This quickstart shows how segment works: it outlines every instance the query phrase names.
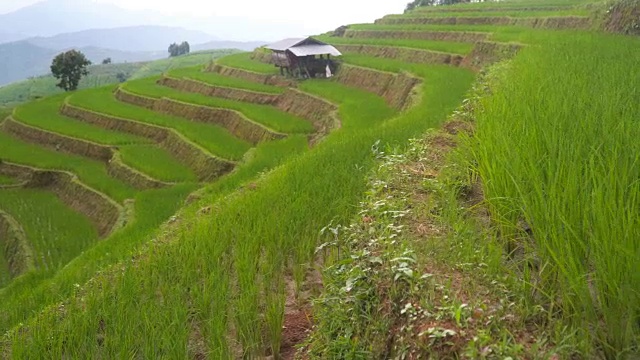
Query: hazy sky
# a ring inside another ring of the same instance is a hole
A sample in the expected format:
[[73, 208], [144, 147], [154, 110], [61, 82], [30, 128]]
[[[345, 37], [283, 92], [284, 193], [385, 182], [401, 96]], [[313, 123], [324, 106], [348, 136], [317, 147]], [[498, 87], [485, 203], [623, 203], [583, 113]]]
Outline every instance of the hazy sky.
[[[364, 22], [370, 22], [385, 14], [401, 12], [408, 0], [326, 0], [315, 2], [310, 2], [303, 0], [163, 0], [85, 0], [89, 2], [94, 1], [112, 3], [124, 8], [135, 9], [151, 9], [168, 14], [188, 15], [202, 17], [214, 15], [221, 16], [235, 16], [265, 20], [300, 23], [302, 16], [310, 28], [319, 28], [326, 22], [342, 24]], [[4, 13], [44, 0], [0, 0], [0, 13]], [[313, 7], [309, 4], [318, 4]]]

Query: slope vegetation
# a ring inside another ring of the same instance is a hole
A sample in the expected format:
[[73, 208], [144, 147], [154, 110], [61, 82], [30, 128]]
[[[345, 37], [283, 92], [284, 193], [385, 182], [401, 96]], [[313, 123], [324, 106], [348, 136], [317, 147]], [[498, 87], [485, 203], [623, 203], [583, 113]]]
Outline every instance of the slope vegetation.
[[[620, 69], [639, 68], [631, 52], [638, 40], [608, 35], [583, 35], [584, 29], [597, 26], [583, 2], [520, 2], [419, 9], [321, 36], [346, 54], [334, 79], [297, 80], [280, 77], [263, 51], [230, 55], [207, 66], [171, 70], [161, 75], [34, 102], [20, 107], [0, 126], [5, 165], [3, 191], [39, 190], [91, 222], [91, 214], [76, 207], [57, 188], [33, 183], [38, 174], [63, 174], [120, 209], [113, 231], [56, 261], [65, 266], [50, 271], [38, 263], [0, 290], [1, 354], [8, 358], [293, 358], [297, 344], [308, 358], [501, 358], [616, 357], [637, 352], [638, 280], [632, 259], [637, 252], [637, 156], [623, 156], [620, 149], [634, 146], [630, 119], [637, 114], [637, 92]], [[621, 99], [615, 110], [587, 95], [587, 79], [546, 90], [558, 101], [540, 99], [537, 62], [556, 83], [582, 72], [602, 75], [600, 93]], [[621, 241], [606, 251], [598, 231], [616, 217]], [[573, 59], [595, 57], [610, 64], [622, 55], [627, 63], [601, 73]], [[0, 206], [25, 231], [26, 245], [39, 250], [30, 235], [31, 223], [7, 203], [6, 209]], [[585, 91], [576, 93], [587, 105], [569, 106], [565, 99], [573, 86]], [[600, 215], [580, 210], [595, 207], [608, 210], [601, 222], [589, 222]], [[587, 175], [592, 181], [584, 188], [567, 186]], [[459, 142], [463, 143], [457, 159], [446, 157]], [[587, 167], [565, 167], [579, 159], [589, 159]], [[604, 187], [610, 188], [612, 203], [599, 198]], [[605, 129], [611, 135], [597, 143], [593, 135]], [[5, 253], [0, 270], [17, 262]], [[570, 113], [584, 115], [584, 123], [570, 122]], [[406, 154], [407, 140], [427, 134], [427, 141], [411, 141]], [[609, 124], [614, 113], [623, 117], [618, 126]], [[571, 262], [559, 261], [559, 252], [570, 254]], [[434, 133], [450, 115], [456, 120]], [[538, 108], [548, 120], [536, 122]], [[614, 162], [627, 170], [619, 177]], [[580, 40], [566, 47], [567, 36]], [[611, 263], [620, 252], [624, 261]]]

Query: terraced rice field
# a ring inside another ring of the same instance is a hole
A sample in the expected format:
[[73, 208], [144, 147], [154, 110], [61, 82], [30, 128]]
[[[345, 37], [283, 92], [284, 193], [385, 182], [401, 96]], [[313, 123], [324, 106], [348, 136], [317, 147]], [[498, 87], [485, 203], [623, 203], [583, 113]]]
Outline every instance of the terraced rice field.
[[[118, 358], [134, 355], [146, 358], [289, 358], [295, 351], [289, 328], [309, 311], [311, 276], [319, 265], [317, 249], [326, 239], [317, 235], [324, 226], [347, 223], [358, 215], [356, 206], [367, 189], [367, 178], [380, 156], [439, 125], [460, 105], [471, 89], [478, 70], [514, 56], [532, 70], [536, 48], [567, 34], [556, 30], [583, 26], [572, 18], [589, 15], [583, 2], [525, 2], [455, 6], [447, 10], [419, 9], [402, 16], [389, 16], [377, 23], [354, 25], [344, 33], [318, 37], [343, 50], [342, 64], [334, 79], [312, 79], [298, 82], [282, 78], [262, 51], [231, 55], [206, 66], [173, 69], [162, 76], [134, 80], [124, 84], [41, 100], [16, 109], [12, 117], [19, 123], [47, 131], [30, 141], [18, 140], [5, 124], [0, 133], [0, 159], [40, 169], [63, 170], [75, 174], [81, 184], [104, 196], [120, 214], [111, 232], [100, 239], [89, 214], [51, 210], [73, 205], [53, 185], [39, 189], [0, 189], [0, 209], [10, 213], [25, 229], [30, 244], [38, 255], [54, 243], [66, 244], [76, 236], [85, 236], [71, 248], [61, 247], [35, 263], [36, 269], [17, 278], [0, 275], [0, 303], [7, 304], [0, 312], [0, 352], [16, 358]], [[598, 354], [598, 347], [609, 346], [609, 354], [620, 354], [637, 345], [637, 327], [607, 307], [606, 312], [590, 301], [571, 303], [570, 293], [564, 300], [567, 329], [582, 335], [580, 328], [606, 322], [579, 350], [588, 355]], [[45, 137], [51, 133], [107, 147], [115, 156], [101, 162], [89, 153], [63, 151]], [[346, 353], [329, 352], [340, 344], [366, 358], [370, 349], [344, 334], [344, 343], [314, 344], [315, 358], [346, 358]], [[482, 178], [501, 180], [492, 191], [498, 194], [507, 177], [493, 174], [490, 158], [474, 152]], [[19, 205], [22, 194], [51, 203], [38, 217]], [[487, 106], [498, 118], [507, 116], [511, 99], [506, 95], [487, 100]], [[613, 294], [601, 295], [636, 316], [638, 308]], [[507, 136], [488, 141], [509, 162]], [[614, 267], [625, 290], [632, 291], [638, 277], [625, 277], [622, 267]], [[502, 133], [488, 121], [480, 125], [480, 135], [490, 138]], [[49, 227], [59, 238], [45, 236], [35, 218], [57, 223]], [[0, 166], [0, 185], [17, 183], [16, 177]], [[415, 23], [415, 19], [449, 19], [451, 24]], [[65, 236], [67, 223], [89, 224]], [[549, 266], [567, 269], [553, 260], [554, 244], [549, 245]], [[635, 255], [637, 242], [627, 240], [625, 251]], [[587, 309], [593, 317], [577, 322], [578, 312]], [[563, 296], [556, 283], [549, 283], [548, 292]], [[606, 332], [617, 328], [620, 341], [607, 338]], [[484, 24], [450, 19], [489, 18]], [[6, 251], [0, 270], [11, 267]], [[536, 82], [524, 71], [515, 78]], [[519, 83], [507, 89], [526, 94]], [[475, 41], [459, 33], [474, 31]], [[629, 221], [637, 211], [628, 207]], [[616, 38], [602, 35], [602, 43]], [[628, 88], [630, 100], [637, 94]], [[333, 241], [339, 241], [338, 226]], [[576, 289], [589, 290], [572, 282]], [[578, 278], [585, 274], [564, 274]]]
[[[178, 102], [187, 108], [199, 108], [206, 105], [229, 111], [244, 112], [240, 121], [253, 124], [263, 121], [280, 131], [279, 140], [250, 143], [211, 121], [201, 121], [170, 115], [117, 100], [112, 86], [58, 95], [19, 106], [0, 126], [0, 187], [0, 209], [14, 220], [11, 227], [0, 226], [2, 250], [0, 293], [3, 305], [0, 315], [3, 330], [7, 330], [50, 302], [72, 293], [75, 284], [85, 282], [101, 268], [123, 259], [181, 207], [185, 198], [200, 186], [201, 175], [220, 177], [237, 168], [228, 180], [221, 181], [218, 195], [230, 191], [259, 172], [266, 170], [307, 147], [306, 135], [315, 132], [309, 122], [267, 105], [244, 103], [181, 92], [155, 84], [156, 78], [136, 80], [124, 87]], [[27, 254], [17, 250], [9, 235], [22, 228]], [[48, 283], [52, 277], [66, 285], [53, 291]], [[219, 76], [224, 84], [243, 84], [243, 82]], [[95, 199], [90, 200], [74, 190], [80, 188]], [[197, 68], [185, 68], [200, 74], [204, 68], [201, 64]], [[34, 266], [18, 266], [26, 261]], [[217, 77], [212, 72], [204, 78]], [[98, 227], [106, 232], [98, 235]]]

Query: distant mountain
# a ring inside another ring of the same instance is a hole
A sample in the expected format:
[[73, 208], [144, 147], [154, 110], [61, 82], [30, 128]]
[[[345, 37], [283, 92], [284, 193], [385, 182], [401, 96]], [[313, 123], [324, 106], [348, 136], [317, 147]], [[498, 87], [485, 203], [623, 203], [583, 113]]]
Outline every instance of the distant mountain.
[[0, 45], [0, 85], [2, 85], [32, 76], [45, 74], [48, 70], [47, 68], [56, 52], [53, 50], [39, 47], [24, 41], [20, 41]]
[[[5, 44], [0, 44], [0, 86], [34, 76], [43, 75], [49, 73], [52, 60], [61, 50], [49, 49], [37, 46], [27, 41], [19, 41]], [[111, 57], [112, 61], [117, 63], [128, 62], [147, 61], [159, 59], [167, 57], [166, 51], [131, 52], [93, 47], [75, 47], [86, 55], [88, 59], [97, 64], [101, 63], [104, 58]]]
[[[45, 0], [6, 14], [0, 15], [0, 33], [14, 33], [23, 34], [28, 37], [49, 37], [60, 34], [73, 33], [93, 29], [109, 29], [145, 25], [172, 26], [199, 30], [216, 36], [223, 39], [243, 40], [248, 39], [253, 41], [257, 38], [273, 41], [281, 38], [299, 36], [312, 33], [318, 33], [320, 29], [307, 29], [303, 18], [298, 19], [293, 18], [288, 22], [259, 20], [237, 17], [220, 16], [202, 17], [192, 17], [180, 15], [166, 15], [151, 11], [142, 11], [126, 10], [111, 4], [87, 0]], [[215, 39], [201, 40], [196, 42], [210, 41]]]
[[26, 38], [29, 36], [22, 34], [12, 33], [0, 32], [0, 44], [10, 42], [21, 40]]
[[161, 49], [167, 49], [172, 42], [188, 41], [191, 45], [213, 41], [215, 37], [204, 32], [187, 30], [182, 28], [161, 26], [136, 26], [107, 29], [95, 29], [57, 35], [50, 37], [38, 37], [27, 39], [32, 44], [40, 47], [60, 50], [75, 47], [97, 47], [125, 51], [157, 51]]
[[237, 49], [250, 51], [266, 42], [243, 42], [215, 40], [211, 41], [214, 37], [206, 33], [186, 30], [182, 28], [154, 26], [138, 26], [112, 29], [98, 29], [58, 35], [51, 37], [37, 37], [9, 43], [0, 44], [0, 86], [34, 76], [47, 74], [52, 60], [58, 53], [71, 49], [77, 49], [81, 51], [94, 63], [100, 63], [103, 59], [110, 57], [114, 63], [148, 61], [166, 58], [168, 45], [173, 42], [190, 41], [192, 51], [223, 49]]
[[46, 0], [7, 14], [0, 15], [0, 32], [13, 33], [20, 33], [30, 36], [50, 36], [96, 28], [110, 28], [139, 25], [143, 22], [157, 24], [157, 20], [152, 13], [138, 12], [125, 10], [113, 5], [84, 0]]
[[204, 43], [192, 45], [191, 47], [192, 51], [212, 50], [219, 49], [236, 49], [248, 51], [252, 51], [256, 48], [264, 45], [269, 42], [261, 41], [251, 41], [247, 42], [229, 41], [212, 41]]

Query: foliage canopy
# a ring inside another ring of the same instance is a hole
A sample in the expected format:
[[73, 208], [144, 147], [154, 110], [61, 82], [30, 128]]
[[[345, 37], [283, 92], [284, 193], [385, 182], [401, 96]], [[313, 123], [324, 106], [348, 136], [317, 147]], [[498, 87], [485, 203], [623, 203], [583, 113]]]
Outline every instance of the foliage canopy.
[[54, 77], [59, 80], [57, 86], [67, 91], [72, 91], [76, 90], [82, 77], [88, 75], [87, 66], [91, 65], [91, 61], [88, 60], [83, 53], [76, 50], [71, 50], [60, 54], [54, 58], [51, 67], [51, 71]]

